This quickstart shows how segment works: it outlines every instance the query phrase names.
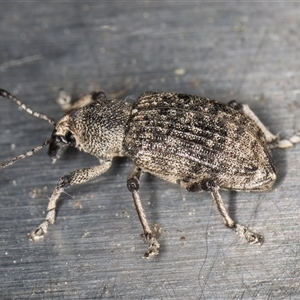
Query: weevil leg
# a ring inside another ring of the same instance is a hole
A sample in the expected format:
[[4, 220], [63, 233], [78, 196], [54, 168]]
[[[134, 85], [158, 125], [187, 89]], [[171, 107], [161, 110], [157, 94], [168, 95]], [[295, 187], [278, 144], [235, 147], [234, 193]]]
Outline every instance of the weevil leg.
[[61, 108], [66, 114], [78, 108], [83, 107], [91, 103], [100, 99], [106, 98], [106, 94], [103, 91], [93, 92], [84, 96], [72, 104], [71, 101], [71, 96], [68, 94], [62, 89], [59, 94], [58, 99], [57, 97], [56, 101], [60, 106]]
[[43, 222], [35, 229], [28, 234], [28, 238], [32, 241], [36, 241], [42, 239], [47, 232], [49, 224], [54, 224], [55, 220], [57, 203], [59, 198], [61, 194], [65, 189], [78, 184], [84, 183], [99, 176], [108, 170], [111, 165], [111, 161], [104, 161], [103, 163], [97, 166], [76, 170], [66, 175], [59, 179], [58, 183], [54, 189], [48, 203], [47, 210], [47, 214]]
[[59, 104], [59, 105], [63, 111], [64, 112], [68, 112], [70, 109], [72, 105], [71, 102], [71, 95], [70, 95], [63, 89], [62, 88], [59, 92], [59, 94], [56, 100], [57, 104]]
[[201, 185], [204, 190], [211, 192], [212, 197], [217, 206], [218, 209], [223, 219], [225, 226], [226, 226], [235, 230], [241, 237], [245, 238], [248, 243], [253, 244], [262, 244], [264, 240], [263, 236], [261, 234], [254, 232], [247, 227], [243, 225], [241, 225], [235, 222], [230, 216], [226, 208], [219, 192], [219, 188], [213, 181], [209, 180], [203, 180], [202, 184]]
[[160, 254], [159, 253], [159, 249], [160, 245], [151, 230], [147, 220], [145, 212], [142, 205], [140, 197], [138, 192], [140, 183], [140, 178], [142, 174], [142, 170], [140, 168], [136, 167], [133, 171], [128, 177], [127, 182], [127, 186], [132, 195], [133, 201], [140, 221], [142, 226], [143, 230], [142, 236], [146, 244], [147, 242], [148, 244], [148, 251], [144, 254], [144, 258], [148, 259], [149, 257]]
[[259, 119], [255, 114], [250, 108], [248, 105], [243, 104], [239, 103], [234, 100], [232, 100], [227, 104], [233, 108], [241, 111], [246, 115], [252, 119], [263, 132], [265, 136], [267, 141], [272, 148], [290, 148], [294, 146], [292, 145], [300, 142], [300, 131], [293, 136], [291, 138], [287, 139], [280, 140], [278, 136], [271, 133]]

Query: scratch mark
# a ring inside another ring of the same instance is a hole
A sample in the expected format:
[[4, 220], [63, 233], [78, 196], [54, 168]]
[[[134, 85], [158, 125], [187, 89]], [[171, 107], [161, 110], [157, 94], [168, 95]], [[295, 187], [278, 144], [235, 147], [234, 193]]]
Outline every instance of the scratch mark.
[[3, 72], [7, 69], [11, 67], [12, 67], [20, 65], [37, 60], [41, 59], [43, 55], [37, 54], [36, 55], [28, 56], [20, 59], [14, 60], [9, 61], [4, 63], [0, 65], [0, 71]]

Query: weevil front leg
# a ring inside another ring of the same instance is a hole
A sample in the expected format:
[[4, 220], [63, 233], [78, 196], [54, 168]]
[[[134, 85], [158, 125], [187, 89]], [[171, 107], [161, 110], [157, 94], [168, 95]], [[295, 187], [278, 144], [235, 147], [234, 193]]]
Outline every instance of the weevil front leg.
[[289, 148], [293, 147], [293, 145], [300, 142], [300, 131], [293, 136], [291, 138], [287, 139], [280, 140], [277, 135], [272, 134], [259, 119], [255, 114], [250, 108], [248, 105], [242, 104], [234, 100], [232, 100], [227, 104], [233, 108], [241, 111], [246, 115], [252, 119], [263, 132], [265, 136], [267, 141], [272, 148]]
[[28, 238], [32, 241], [36, 241], [42, 239], [47, 232], [49, 224], [54, 224], [56, 214], [57, 202], [61, 194], [65, 189], [78, 184], [84, 183], [99, 176], [108, 170], [111, 165], [112, 161], [104, 161], [98, 166], [91, 167], [77, 170], [70, 173], [66, 175], [59, 179], [58, 183], [54, 189], [48, 203], [47, 210], [47, 214], [43, 222], [35, 229], [28, 234]]
[[148, 259], [149, 257], [160, 254], [159, 253], [159, 249], [160, 245], [154, 236], [150, 227], [147, 220], [145, 212], [142, 205], [140, 197], [138, 192], [140, 183], [140, 178], [142, 174], [142, 170], [139, 168], [137, 166], [129, 176], [127, 180], [127, 186], [132, 195], [133, 201], [140, 221], [142, 226], [143, 230], [142, 236], [146, 244], [147, 242], [148, 244], [148, 251], [144, 254], [144, 258]]
[[241, 225], [235, 222], [230, 216], [226, 208], [219, 192], [219, 188], [213, 181], [209, 180], [204, 180], [201, 185], [204, 190], [211, 192], [212, 197], [217, 206], [218, 209], [223, 219], [225, 226], [226, 226], [235, 230], [241, 237], [245, 238], [248, 243], [253, 244], [262, 244], [264, 240], [263, 236], [262, 235], [251, 230], [247, 227], [243, 225]]
[[78, 108], [86, 106], [90, 104], [95, 101], [106, 98], [106, 94], [104, 92], [100, 91], [97, 92], [93, 92], [84, 96], [72, 104], [71, 97], [71, 96], [62, 89], [61, 89], [58, 97], [56, 101], [64, 112], [66, 114]]

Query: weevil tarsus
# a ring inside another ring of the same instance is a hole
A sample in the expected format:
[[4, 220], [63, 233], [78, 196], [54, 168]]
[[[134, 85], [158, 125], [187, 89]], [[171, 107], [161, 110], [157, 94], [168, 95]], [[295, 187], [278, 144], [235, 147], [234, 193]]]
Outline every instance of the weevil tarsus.
[[59, 92], [59, 94], [56, 100], [57, 104], [61, 107], [62, 111], [66, 113], [70, 110], [71, 106], [72, 106], [71, 101], [72, 100], [71, 95], [70, 95], [63, 89], [62, 88]]

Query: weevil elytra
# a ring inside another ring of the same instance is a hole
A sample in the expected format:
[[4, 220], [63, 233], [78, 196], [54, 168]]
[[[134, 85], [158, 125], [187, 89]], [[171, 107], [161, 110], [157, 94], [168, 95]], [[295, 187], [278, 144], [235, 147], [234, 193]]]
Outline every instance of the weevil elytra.
[[[62, 177], [52, 192], [47, 209], [47, 214], [43, 222], [29, 234], [29, 239], [33, 241], [41, 239], [55, 220], [57, 202], [62, 192], [71, 186], [86, 182], [102, 174], [109, 169], [115, 156], [127, 156], [137, 165], [127, 179], [127, 186], [132, 195], [134, 204], [143, 229], [142, 237], [149, 246], [144, 258], [159, 254], [160, 246], [149, 225], [138, 192], [142, 173], [147, 172], [162, 179], [178, 184], [189, 191], [206, 191], [210, 192], [226, 226], [233, 229], [250, 243], [263, 243], [263, 236], [236, 222], [230, 217], [219, 193], [220, 189], [256, 191], [265, 191], [271, 189], [276, 179], [276, 170], [269, 147], [287, 148], [300, 141], [299, 133], [288, 140], [280, 140], [267, 130], [247, 105], [243, 105], [233, 100], [227, 104], [201, 97], [183, 94], [151, 92], [143, 93], [134, 104], [114, 99], [107, 99], [103, 92], [94, 92], [80, 99], [72, 105], [67, 101], [61, 101], [65, 108], [65, 115], [57, 122], [45, 115], [35, 112], [28, 108], [17, 98], [4, 90], [0, 90], [0, 95], [15, 102], [28, 113], [45, 120], [54, 126], [51, 137], [41, 145], [26, 153], [0, 164], [0, 170], [19, 160], [30, 156], [49, 144], [48, 155], [55, 161], [68, 145], [91, 154], [99, 159], [100, 164], [96, 166], [77, 170]], [[69, 99], [62, 92], [60, 100]]]

